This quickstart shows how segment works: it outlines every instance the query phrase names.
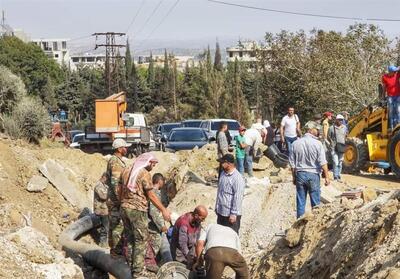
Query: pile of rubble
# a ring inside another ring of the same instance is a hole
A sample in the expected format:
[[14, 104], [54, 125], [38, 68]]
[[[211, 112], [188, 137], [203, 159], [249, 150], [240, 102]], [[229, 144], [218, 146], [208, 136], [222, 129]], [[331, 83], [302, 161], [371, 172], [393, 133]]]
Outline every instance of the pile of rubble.
[[253, 258], [252, 265], [252, 278], [363, 278], [400, 278], [400, 190], [382, 195], [375, 200], [363, 203], [362, 199], [351, 200], [344, 198], [341, 203], [337, 202], [322, 206], [295, 222], [284, 237], [271, 247], [263, 252], [263, 255]]

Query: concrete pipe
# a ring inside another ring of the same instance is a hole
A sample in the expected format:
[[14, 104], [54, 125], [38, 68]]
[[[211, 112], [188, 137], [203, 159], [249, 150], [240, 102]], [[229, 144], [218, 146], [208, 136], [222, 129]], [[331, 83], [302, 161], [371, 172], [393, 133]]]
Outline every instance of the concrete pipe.
[[91, 265], [111, 274], [118, 279], [131, 279], [131, 271], [124, 258], [113, 258], [109, 255], [108, 250], [101, 248], [96, 245], [83, 243], [75, 240], [81, 235], [86, 233], [100, 224], [99, 218], [96, 215], [92, 214], [81, 218], [67, 227], [59, 237], [59, 243], [65, 248], [79, 254]]

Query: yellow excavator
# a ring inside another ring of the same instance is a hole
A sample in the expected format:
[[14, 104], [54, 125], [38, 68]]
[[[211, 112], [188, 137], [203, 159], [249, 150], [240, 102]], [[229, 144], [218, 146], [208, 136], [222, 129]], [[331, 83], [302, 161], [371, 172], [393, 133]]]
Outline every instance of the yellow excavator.
[[392, 172], [400, 179], [400, 123], [391, 130], [389, 126], [388, 110], [386, 100], [383, 89], [380, 85], [379, 90], [379, 102], [369, 106], [363, 110], [357, 115], [350, 118], [348, 123], [349, 131], [348, 139], [346, 143], [347, 147], [344, 155], [343, 170], [346, 173], [358, 173], [361, 171], [366, 171], [372, 166], [376, 166], [383, 169], [386, 174]]

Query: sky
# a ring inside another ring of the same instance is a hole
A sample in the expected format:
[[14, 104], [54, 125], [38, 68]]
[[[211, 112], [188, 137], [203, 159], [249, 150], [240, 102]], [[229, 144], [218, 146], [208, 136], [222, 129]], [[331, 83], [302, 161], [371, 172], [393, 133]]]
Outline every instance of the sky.
[[[352, 20], [343, 20], [292, 15], [240, 8], [213, 3], [206, 0], [0, 0], [0, 8], [6, 11], [6, 22], [14, 28], [21, 28], [33, 38], [65, 38], [76, 39], [71, 42], [86, 44], [93, 43], [94, 38], [77, 38], [90, 36], [93, 32], [104, 32], [108, 31], [127, 32], [128, 36], [134, 47], [140, 49], [155, 43], [161, 48], [165, 45], [178, 47], [188, 45], [203, 47], [207, 44], [213, 45], [216, 39], [223, 41], [243, 39], [262, 39], [266, 32], [278, 32], [283, 29], [294, 31], [301, 29], [309, 31], [314, 28], [329, 30], [345, 31], [347, 27], [356, 22]], [[400, 0], [261, 0], [222, 0], [227, 2], [254, 6], [264, 8], [306, 13], [311, 13], [347, 17], [400, 19]], [[398, 37], [400, 30], [400, 22], [376, 22], [358, 21], [366, 23], [376, 23], [382, 28], [387, 36], [391, 38]], [[151, 15], [160, 2], [159, 8]], [[177, 5], [167, 14], [175, 3]]]

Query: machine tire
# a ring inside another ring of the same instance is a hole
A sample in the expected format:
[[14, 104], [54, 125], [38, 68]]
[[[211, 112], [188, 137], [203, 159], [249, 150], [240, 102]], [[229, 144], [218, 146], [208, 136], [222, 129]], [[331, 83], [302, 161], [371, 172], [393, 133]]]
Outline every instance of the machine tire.
[[343, 173], [353, 174], [357, 174], [362, 170], [366, 170], [369, 159], [368, 148], [366, 144], [362, 140], [358, 138], [349, 138], [346, 142], [346, 151], [344, 155], [343, 166]]
[[391, 166], [391, 170], [399, 179], [400, 177], [400, 131], [399, 129], [391, 139], [389, 145], [389, 161]]

